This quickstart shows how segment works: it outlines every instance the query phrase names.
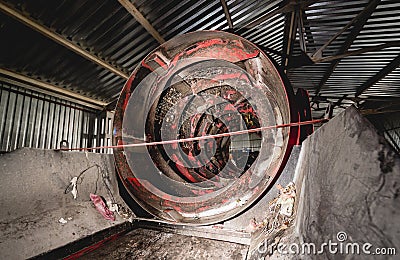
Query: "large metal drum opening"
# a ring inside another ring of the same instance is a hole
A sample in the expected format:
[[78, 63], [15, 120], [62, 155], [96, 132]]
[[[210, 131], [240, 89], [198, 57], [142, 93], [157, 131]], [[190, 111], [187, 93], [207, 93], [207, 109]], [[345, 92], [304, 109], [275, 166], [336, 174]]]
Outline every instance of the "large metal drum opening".
[[[135, 70], [122, 90], [117, 106], [114, 121], [114, 144], [128, 144], [167, 141], [161, 144], [144, 147], [127, 147], [115, 149], [114, 154], [118, 172], [126, 188], [134, 200], [144, 209], [155, 216], [171, 222], [190, 224], [208, 224], [222, 221], [242, 212], [261, 196], [266, 190], [279, 170], [287, 152], [290, 128], [279, 128], [249, 133], [245, 131], [261, 127], [290, 123], [290, 110], [288, 98], [284, 84], [274, 65], [263, 52], [246, 40], [230, 33], [211, 31], [202, 31], [179, 36], [165, 43], [149, 54]], [[171, 141], [211, 135], [215, 136], [198, 140], [181, 142]]]

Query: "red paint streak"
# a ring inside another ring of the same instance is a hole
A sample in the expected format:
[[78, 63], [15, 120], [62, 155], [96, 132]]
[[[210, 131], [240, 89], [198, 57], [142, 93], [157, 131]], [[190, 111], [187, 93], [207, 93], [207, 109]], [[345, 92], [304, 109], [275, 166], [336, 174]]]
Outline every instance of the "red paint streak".
[[166, 63], [156, 54], [158, 53], [152, 53], [146, 60], [142, 60], [141, 65], [142, 66], [150, 70], [150, 71], [154, 71], [155, 69], [153, 68], [148, 64], [146, 62], [154, 61], [155, 62], [161, 67], [166, 70], [168, 69], [168, 67]]
[[213, 46], [214, 45], [224, 45], [227, 43], [221, 39], [210, 39], [212, 40], [207, 40], [202, 42], [196, 43], [197, 47], [193, 48], [192, 48], [188, 51], [185, 52], [189, 55], [201, 49], [202, 49]]
[[200, 196], [212, 193], [214, 190], [192, 190], [193, 194]]
[[127, 232], [128, 231], [124, 231], [117, 234], [111, 236], [96, 243], [77, 252], [67, 257], [63, 258], [65, 260], [74, 260], [79, 258], [86, 254], [95, 250], [99, 248], [109, 241], [111, 241], [115, 240]]
[[138, 179], [134, 177], [129, 177], [127, 178], [129, 182], [130, 182], [132, 186], [141, 187], [142, 185]]
[[146, 60], [142, 60], [141, 65], [141, 66], [150, 70], [151, 71], [153, 71], [153, 68], [144, 61]]
[[256, 117], [255, 111], [254, 111], [253, 107], [249, 106], [251, 107], [243, 108], [242, 108], [238, 110], [241, 114], [245, 114], [247, 113], [251, 114]]
[[154, 59], [155, 62], [160, 65], [163, 69], [167, 70], [168, 68], [168, 67], [166, 63], [164, 63], [164, 61], [159, 58], [161, 57], [156, 56]]
[[221, 128], [223, 125], [223, 123], [221, 122], [215, 125], [217, 128]]
[[195, 115], [191, 117], [191, 121], [190, 126], [191, 128], [190, 137], [194, 137], [195, 136], [195, 132], [198, 122], [201, 117], [201, 114], [195, 114]]
[[187, 156], [190, 161], [195, 162], [196, 161], [195, 156], [194, 157], [192, 153], [190, 150]]
[[226, 111], [237, 111], [235, 107], [231, 104], [227, 104], [224, 108], [223, 110]]
[[[188, 56], [200, 50], [210, 51], [201, 55], [210, 59], [221, 59], [233, 62], [235, 62], [248, 59], [253, 58], [258, 56], [260, 52], [257, 50], [255, 50], [251, 53], [246, 52], [243, 50], [244, 46], [240, 41], [234, 41], [228, 42], [221, 39], [212, 39], [196, 43], [195, 45], [188, 47], [186, 51], [180, 53], [174, 57], [170, 64], [171, 65], [175, 66], [180, 59], [184, 56]], [[212, 46], [221, 46], [219, 50], [217, 51], [208, 47]], [[230, 43], [234, 43], [237, 48], [233, 47], [227, 47]], [[236, 58], [238, 59], [231, 59]]]
[[184, 176], [190, 181], [192, 182], [196, 182], [197, 181], [189, 172], [183, 165], [184, 165], [179, 159], [177, 156], [178, 155], [173, 154], [171, 157], [172, 160], [174, 161], [177, 168], [182, 174]]

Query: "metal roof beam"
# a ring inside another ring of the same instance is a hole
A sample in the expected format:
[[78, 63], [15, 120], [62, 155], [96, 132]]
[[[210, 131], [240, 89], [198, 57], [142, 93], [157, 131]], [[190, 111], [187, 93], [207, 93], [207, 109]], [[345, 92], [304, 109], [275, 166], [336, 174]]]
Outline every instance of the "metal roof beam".
[[224, 13], [229, 27], [229, 29], [233, 30], [233, 24], [229, 10], [227, 4], [225, 0], [220, 0], [221, 4], [223, 8]]
[[[318, 55], [319, 51], [324, 49], [331, 42], [352, 25], [353, 27], [345, 41], [338, 52], [339, 53], [345, 53], [350, 47], [362, 29], [369, 18], [375, 10], [381, 0], [371, 0], [367, 6], [353, 19], [340, 31], [333, 37], [313, 55], [313, 58], [319, 58]], [[341, 59], [335, 59], [330, 65], [328, 69], [323, 76], [318, 85], [317, 89], [315, 93], [319, 94], [322, 88], [330, 77], [333, 72]]]
[[83, 49], [78, 45], [70, 41], [64, 37], [54, 32], [48, 28], [38, 23], [31, 18], [26, 16], [13, 8], [12, 8], [1, 2], [0, 3], [0, 10], [6, 14], [19, 21], [23, 23], [59, 44], [73, 51], [83, 57], [122, 77], [126, 79], [128, 78], [128, 75], [96, 56], [90, 53]]
[[283, 49], [282, 56], [282, 66], [286, 74], [286, 69], [288, 65], [289, 59], [291, 55], [293, 48], [294, 43], [296, 36], [296, 30], [297, 32], [296, 25], [297, 27], [296, 18], [296, 12], [294, 11], [289, 14], [286, 14], [284, 37], [283, 46], [282, 51]]
[[243, 28], [251, 29], [251, 28], [255, 27], [269, 19], [274, 16], [281, 13], [286, 13], [294, 11], [297, 8], [304, 10], [305, 9], [309, 6], [319, 1], [320, 0], [302, 0], [304, 1], [296, 0], [285, 0], [287, 1], [283, 1], [281, 5], [276, 9], [272, 11], [243, 26]]
[[352, 51], [348, 51], [337, 55], [327, 56], [326, 57], [310, 59], [309, 56], [305, 55], [292, 56], [289, 64], [288, 65], [289, 68], [294, 68], [301, 67], [306, 65], [310, 65], [318, 63], [335, 61], [334, 62], [337, 66], [338, 60], [339, 60], [346, 57], [353, 56], [365, 53], [377, 51], [387, 48], [396, 47], [400, 47], [400, 41], [388, 41], [390, 42], [369, 47], [362, 48]]
[[311, 44], [315, 44], [315, 43], [311, 29], [310, 23], [307, 17], [306, 11], [302, 10], [301, 11], [302, 18], [304, 22], [304, 27], [307, 40], [308, 43]]
[[128, 0], [118, 0], [119, 3], [137, 20], [154, 38], [161, 44], [165, 42], [165, 40], [159, 33], [150, 23], [143, 15], [133, 4], [133, 3]]
[[307, 46], [305, 34], [305, 29], [304, 25], [303, 14], [302, 10], [296, 10], [297, 14], [297, 29], [299, 34], [299, 38], [300, 48], [304, 53], [307, 53]]
[[348, 51], [337, 55], [322, 57], [324, 58], [314, 59], [312, 61], [313, 63], [317, 63], [333, 61], [337, 62], [341, 59], [346, 57], [353, 56], [365, 53], [370, 52], [378, 51], [386, 48], [395, 47], [400, 47], [400, 41], [389, 41], [389, 42], [382, 44], [381, 44], [374, 46], [362, 48], [352, 51]]
[[[68, 100], [81, 105], [99, 110], [103, 110], [107, 103], [78, 94], [73, 92], [36, 79], [31, 78], [25, 75], [20, 74], [6, 69], [0, 68], [0, 74], [6, 76], [3, 79], [0, 75], [0, 80], [13, 84], [20, 85], [19, 81], [23, 83], [22, 87], [43, 93], [49, 95]], [[11, 78], [11, 80], [7, 79], [6, 77]], [[18, 81], [14, 81], [14, 79]]]
[[376, 83], [385, 77], [391, 72], [398, 67], [399, 67], [400, 63], [400, 55], [399, 55], [391, 62], [380, 71], [374, 76], [367, 81], [357, 89], [357, 91], [355, 95], [356, 97], [360, 95]]
[[[356, 25], [354, 27], [362, 25], [361, 26], [361, 30], [363, 25], [366, 21], [371, 15], [380, 1], [381, 0], [372, 0], [360, 13], [349, 22], [338, 32], [333, 36], [322, 46], [316, 51], [314, 53], [311, 58], [318, 58], [322, 57], [322, 52], [335, 40], [354, 24]], [[351, 37], [352, 33], [350, 33]]]

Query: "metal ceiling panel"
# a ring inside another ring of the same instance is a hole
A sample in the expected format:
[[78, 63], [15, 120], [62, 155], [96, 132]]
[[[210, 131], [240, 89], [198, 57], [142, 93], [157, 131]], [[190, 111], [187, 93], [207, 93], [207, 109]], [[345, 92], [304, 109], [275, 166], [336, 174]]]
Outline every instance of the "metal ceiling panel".
[[[378, 4], [371, 9], [372, 15], [354, 20], [355, 24], [364, 18], [356, 34], [352, 34], [356, 25], [350, 25], [323, 50], [322, 57], [329, 57], [341, 54], [341, 50], [352, 51], [400, 40], [400, 2], [396, 0], [322, 0], [318, 1], [270, 0], [226, 0], [227, 8], [233, 24], [233, 32], [242, 36], [260, 46], [279, 64], [284, 63], [288, 35], [286, 30], [291, 12], [301, 13], [303, 27], [296, 33], [289, 61], [302, 56], [312, 55], [371, 4]], [[36, 1], [16, 0], [1, 1], [22, 14], [68, 40], [78, 47], [128, 75], [132, 72], [138, 62], [159, 44], [153, 37], [118, 1], [110, 0], [103, 1], [87, 0], [78, 1], [66, 0], [40, 0]], [[0, 13], [0, 66], [78, 93], [107, 102], [115, 100], [125, 82], [124, 78], [53, 41], [29, 27], [3, 13]], [[371, 51], [327, 62], [306, 63], [293, 67], [284, 68], [294, 88], [306, 88], [312, 96], [332, 97], [355, 96], [360, 89], [366, 87], [358, 98], [385, 97], [400, 97], [399, 68], [390, 66], [400, 51], [400, 46]], [[183, 1], [131, 0], [133, 4], [143, 16], [159, 33], [166, 40], [178, 35], [197, 30], [230, 30], [225, 13], [220, 0]], [[306, 52], [299, 46], [304, 37]], [[337, 102], [338, 99], [329, 99], [325, 102]], [[341, 100], [341, 104], [348, 105], [352, 103]], [[375, 80], [379, 72], [383, 78]], [[382, 72], [388, 65], [391, 70]], [[369, 82], [373, 82], [372, 86], [364, 86]]]

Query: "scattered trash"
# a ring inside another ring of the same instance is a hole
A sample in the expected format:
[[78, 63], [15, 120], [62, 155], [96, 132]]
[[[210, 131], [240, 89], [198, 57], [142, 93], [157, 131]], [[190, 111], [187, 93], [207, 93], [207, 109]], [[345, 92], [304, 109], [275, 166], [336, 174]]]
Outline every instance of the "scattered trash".
[[[91, 166], [82, 171], [78, 176], [72, 178], [70, 182], [66, 188], [64, 192], [64, 194], [69, 194], [67, 193], [71, 192], [75, 200], [77, 197], [77, 187], [78, 181], [79, 179], [82, 183], [82, 177], [88, 170], [93, 168], [96, 167], [97, 169], [97, 175], [98, 177], [101, 175], [103, 179], [103, 183], [105, 184], [106, 188], [109, 192], [111, 196], [112, 197], [113, 197], [109, 187], [109, 185], [104, 179], [106, 174], [105, 174], [103, 169], [97, 164], [95, 164]], [[97, 189], [97, 182], [96, 185], [96, 190], [93, 192], [96, 193]]]
[[62, 224], [66, 224], [68, 221], [63, 218], [61, 218], [57, 221]]
[[71, 192], [73, 196], [74, 199], [78, 198], [77, 197], [77, 183], [78, 177], [73, 177], [70, 182], [71, 184], [69, 185], [72, 185], [72, 189]]
[[280, 209], [279, 213], [288, 217], [292, 216], [295, 198], [295, 192], [294, 183], [292, 182], [285, 188], [278, 184], [277, 186], [281, 193], [277, 201], [275, 202], [280, 205]]
[[290, 226], [293, 221], [294, 217], [294, 207], [296, 192], [294, 182], [290, 182], [285, 188], [278, 184], [277, 187], [279, 189], [280, 193], [278, 197], [269, 202], [269, 206], [267, 214], [265, 218], [259, 223], [253, 218], [246, 229], [247, 232], [254, 232], [262, 228], [268, 234], [272, 233], [273, 231], [277, 231], [286, 229]]
[[110, 211], [115, 212], [119, 213], [118, 212], [118, 204], [116, 203], [112, 203], [111, 201], [107, 201], [107, 207], [108, 207]]
[[[83, 170], [78, 176], [72, 178], [69, 183], [64, 192], [64, 194], [72, 193], [74, 199], [77, 199], [77, 195], [78, 193], [77, 189], [77, 185], [82, 182], [83, 176], [88, 170], [97, 167], [97, 178], [101, 178], [111, 200], [106, 203], [101, 196], [92, 193], [97, 193], [97, 181], [96, 184], [95, 191], [90, 194], [90, 198], [94, 204], [97, 210], [103, 215], [105, 219], [115, 221], [115, 216], [113, 212], [115, 212], [125, 220], [131, 221], [135, 216], [132, 212], [124, 207], [120, 204], [116, 203], [111, 188], [111, 182], [107, 173], [100, 165], [95, 164]], [[86, 152], [86, 158], [88, 155]]]
[[118, 205], [118, 212], [117, 210], [118, 215], [122, 217], [122, 218], [131, 222], [132, 222], [131, 219], [133, 219], [135, 216], [132, 211], [128, 209], [121, 205]]
[[282, 201], [281, 202], [280, 200], [281, 208], [279, 213], [286, 216], [290, 217], [293, 214], [294, 198], [290, 198]]
[[107, 205], [108, 209], [112, 212], [116, 212], [118, 215], [124, 219], [129, 221], [133, 214], [130, 210], [127, 209], [123, 206], [119, 204], [115, 203], [114, 203], [111, 201], [107, 201]]
[[257, 223], [255, 218], [252, 218], [250, 221], [249, 225], [246, 228], [246, 232], [252, 233], [252, 232], [256, 231], [259, 227], [259, 225]]
[[90, 193], [90, 198], [98, 211], [100, 212], [105, 219], [115, 221], [115, 217], [113, 212], [109, 210], [103, 200], [99, 195], [91, 194]]

